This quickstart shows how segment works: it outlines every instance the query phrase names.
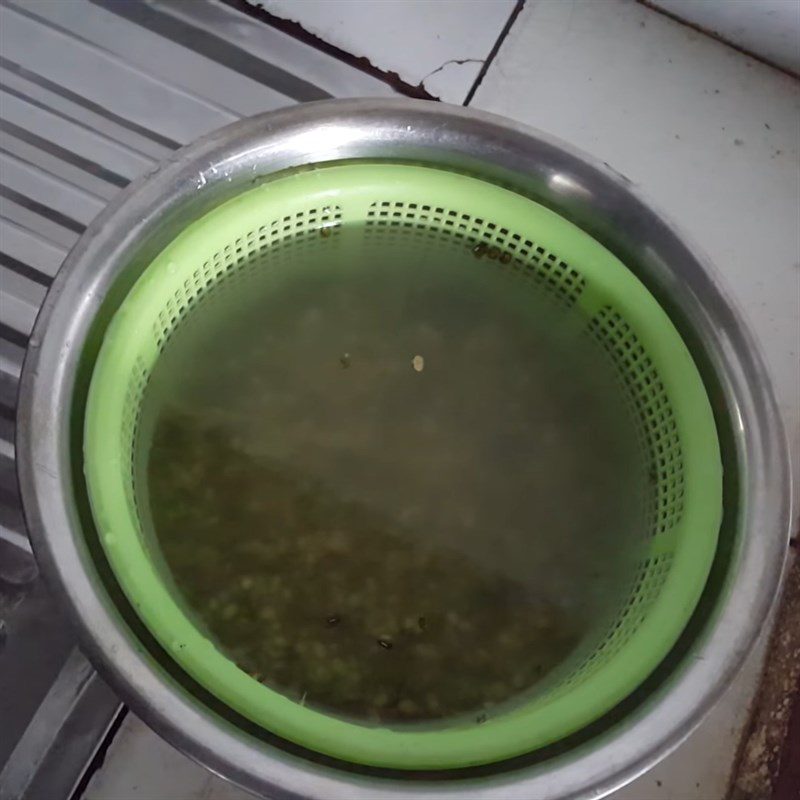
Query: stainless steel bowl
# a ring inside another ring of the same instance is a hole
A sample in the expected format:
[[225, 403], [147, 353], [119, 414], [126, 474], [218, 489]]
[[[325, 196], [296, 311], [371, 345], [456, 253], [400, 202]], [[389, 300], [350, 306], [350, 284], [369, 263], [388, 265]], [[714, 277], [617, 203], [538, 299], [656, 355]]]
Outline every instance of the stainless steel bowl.
[[[126, 703], [169, 742], [221, 775], [268, 797], [305, 797], [348, 800], [392, 798], [502, 798], [508, 800], [599, 797], [635, 778], [677, 746], [695, 727], [730, 682], [764, 624], [778, 589], [787, 544], [790, 510], [787, 446], [764, 363], [751, 335], [707, 260], [643, 200], [626, 177], [544, 134], [490, 115], [423, 101], [369, 99], [308, 104], [241, 121], [184, 148], [149, 175], [128, 187], [88, 228], [67, 259], [49, 293], [32, 334], [21, 380], [17, 450], [21, 491], [36, 555], [51, 585], [77, 625], [87, 654]], [[725, 513], [718, 552], [705, 594], [682, 638], [653, 676], [630, 698], [589, 728], [554, 746], [503, 764], [446, 774], [409, 775], [351, 766], [320, 757], [268, 735], [218, 703], [180, 671], [142, 627], [115, 582], [96, 539], [82, 478], [81, 449], [84, 404], [94, 359], [110, 316], [149, 261], [188, 223], [267, 175], [296, 166], [345, 159], [397, 159], [464, 171], [515, 190], [550, 207], [591, 233], [633, 270], [668, 311], [693, 353], [711, 396], [721, 441], [725, 473]]]

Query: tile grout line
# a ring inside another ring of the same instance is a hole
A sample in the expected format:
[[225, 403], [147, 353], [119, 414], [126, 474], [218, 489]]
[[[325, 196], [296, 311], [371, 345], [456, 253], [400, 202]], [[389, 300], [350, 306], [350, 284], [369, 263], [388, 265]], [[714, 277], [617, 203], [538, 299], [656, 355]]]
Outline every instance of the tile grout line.
[[525, 4], [525, 0], [516, 0], [515, 6], [510, 13], [508, 19], [500, 32], [494, 45], [487, 56], [476, 78], [468, 92], [465, 99], [462, 104], [465, 107], [469, 106], [489, 69], [498, 53]]
[[307, 30], [299, 23], [274, 15], [262, 6], [252, 5], [244, 0], [220, 0], [225, 4], [238, 11], [260, 21], [266, 25], [275, 29], [354, 68], [383, 82], [400, 94], [418, 99], [439, 100], [420, 85], [415, 86], [404, 81], [397, 72], [381, 69], [364, 56], [357, 56], [328, 42]]
[[763, 56], [752, 51], [734, 42], [712, 29], [684, 18], [658, 5], [652, 0], [635, 0], [642, 6], [675, 22], [698, 32], [731, 48], [743, 55], [796, 79], [800, 79], [800, 75], [788, 68], [780, 65]]

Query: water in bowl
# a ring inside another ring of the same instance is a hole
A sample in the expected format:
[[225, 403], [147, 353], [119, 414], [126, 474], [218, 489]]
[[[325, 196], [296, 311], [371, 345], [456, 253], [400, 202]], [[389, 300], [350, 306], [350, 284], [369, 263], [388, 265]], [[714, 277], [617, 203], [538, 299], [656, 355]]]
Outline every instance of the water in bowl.
[[137, 493], [176, 590], [199, 624], [226, 654], [256, 679], [306, 705], [353, 719], [397, 724], [471, 716], [478, 721], [551, 683], [598, 636], [631, 587], [642, 535], [640, 478], [643, 463], [627, 404], [609, 363], [585, 332], [585, 322], [498, 250], [444, 239], [433, 241], [353, 227], [305, 238], [259, 257], [225, 282], [176, 328], [150, 378], [140, 427]]

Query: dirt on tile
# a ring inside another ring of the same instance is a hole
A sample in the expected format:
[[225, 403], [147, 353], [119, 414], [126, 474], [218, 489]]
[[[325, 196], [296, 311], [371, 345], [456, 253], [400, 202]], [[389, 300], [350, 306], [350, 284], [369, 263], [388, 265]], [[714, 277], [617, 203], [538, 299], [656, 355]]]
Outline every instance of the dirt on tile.
[[732, 778], [727, 800], [795, 800], [800, 797], [800, 735], [800, 622], [800, 558], [796, 549], [792, 547], [789, 567], [778, 617], [767, 657], [761, 684]]

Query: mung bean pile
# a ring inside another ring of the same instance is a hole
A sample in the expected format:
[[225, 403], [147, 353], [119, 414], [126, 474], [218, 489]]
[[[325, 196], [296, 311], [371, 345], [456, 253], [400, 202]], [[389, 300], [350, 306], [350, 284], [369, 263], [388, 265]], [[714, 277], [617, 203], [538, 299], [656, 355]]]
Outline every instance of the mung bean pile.
[[525, 596], [517, 583], [481, 572], [474, 562], [453, 550], [415, 545], [415, 539], [357, 503], [343, 503], [314, 483], [278, 467], [256, 462], [229, 446], [222, 431], [205, 427], [186, 414], [165, 414], [155, 434], [151, 497], [166, 559], [187, 600], [227, 652], [249, 674], [303, 702], [335, 710], [351, 716], [393, 720], [433, 719], [470, 711], [476, 715], [537, 682], [575, 643], [569, 622], [556, 608]]
[[606, 366], [574, 324], [559, 339], [558, 319], [528, 284], [494, 272], [507, 264], [464, 246], [429, 259], [397, 249], [361, 250], [358, 230], [307, 242], [296, 264], [291, 250], [209, 301], [177, 328], [157, 364], [147, 389], [141, 437], [151, 445], [140, 486], [147, 486], [149, 516], [173, 583], [199, 626], [247, 673], [297, 702], [351, 718], [400, 724], [466, 715], [477, 723], [555, 675], [554, 667], [574, 655], [624, 598], [635, 570], [635, 474], [641, 473], [629, 418]]

